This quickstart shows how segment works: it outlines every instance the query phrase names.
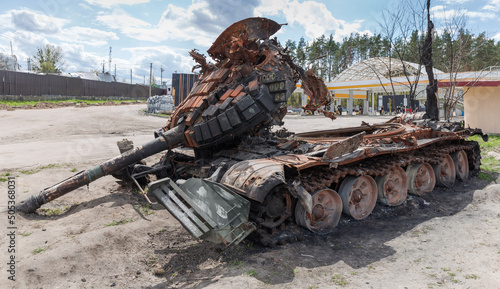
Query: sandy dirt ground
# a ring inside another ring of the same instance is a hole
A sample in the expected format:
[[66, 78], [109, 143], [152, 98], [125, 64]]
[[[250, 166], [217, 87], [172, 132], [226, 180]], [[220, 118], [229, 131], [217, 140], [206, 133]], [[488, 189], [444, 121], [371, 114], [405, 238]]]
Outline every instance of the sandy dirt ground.
[[[11, 238], [6, 209], [8, 198], [7, 181], [0, 182], [0, 280], [0, 288], [304, 288], [498, 288], [500, 281], [500, 186], [474, 178], [466, 183], [458, 182], [452, 189], [437, 188], [423, 198], [410, 197], [402, 206], [391, 208], [377, 205], [372, 215], [363, 221], [355, 221], [344, 215], [337, 230], [330, 235], [305, 237], [304, 241], [267, 249], [247, 241], [230, 248], [194, 240], [168, 212], [157, 205], [151, 207], [128, 185], [117, 183], [114, 178], [108, 176], [45, 205], [35, 215], [16, 214], [14, 243]], [[0, 174], [3, 179], [13, 176], [16, 182], [16, 202], [119, 153], [115, 142], [126, 137], [138, 145], [153, 138], [153, 131], [164, 125], [166, 119], [140, 114], [145, 105], [0, 111]], [[388, 117], [342, 117], [334, 121], [317, 116], [308, 117], [288, 116], [284, 120], [288, 129], [295, 132], [359, 125], [362, 120], [373, 123], [385, 121]], [[15, 255], [15, 281], [8, 280], [10, 256]], [[7, 253], [13, 243], [16, 253]], [[154, 155], [149, 162], [159, 157]]]

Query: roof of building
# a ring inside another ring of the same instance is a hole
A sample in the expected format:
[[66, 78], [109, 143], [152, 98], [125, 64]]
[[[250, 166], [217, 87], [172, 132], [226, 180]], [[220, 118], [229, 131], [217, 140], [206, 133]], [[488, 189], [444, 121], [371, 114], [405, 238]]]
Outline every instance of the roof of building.
[[[382, 78], [387, 79], [391, 76], [396, 77], [405, 76], [405, 69], [408, 75], [416, 75], [420, 71], [421, 75], [426, 75], [425, 67], [416, 63], [408, 62], [393, 58], [383, 57], [377, 57], [373, 58], [367, 59], [353, 65], [342, 72], [332, 81], [334, 82], [338, 82], [358, 80], [362, 80]], [[435, 74], [444, 72], [433, 68], [433, 70]]]

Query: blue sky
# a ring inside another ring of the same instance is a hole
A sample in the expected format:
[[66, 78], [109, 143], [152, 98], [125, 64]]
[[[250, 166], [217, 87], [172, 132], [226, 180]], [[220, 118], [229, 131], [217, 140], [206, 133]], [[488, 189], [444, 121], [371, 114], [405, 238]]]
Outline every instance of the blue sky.
[[[153, 69], [156, 80], [160, 78], [160, 67], [164, 66], [163, 79], [168, 80], [173, 72], [190, 72], [193, 63], [187, 52], [194, 48], [204, 53], [219, 34], [229, 25], [244, 18], [258, 16], [271, 18], [279, 23], [289, 23], [276, 35], [283, 44], [287, 39], [298, 40], [303, 36], [308, 42], [323, 34], [332, 35], [339, 41], [353, 32], [373, 34], [381, 31], [379, 24], [383, 10], [392, 10], [404, 0], [377, 1], [373, 0], [328, 1], [280, 0], [195, 0], [191, 1], [127, 0], [87, 0], [81, 1], [59, 0], [37, 0], [33, 1], [4, 1], [0, 7], [0, 52], [10, 53], [10, 40], [14, 51], [23, 70], [27, 67], [26, 59], [35, 53], [36, 48], [48, 43], [60, 46], [63, 50], [65, 63], [62, 70], [69, 72], [100, 70], [104, 60], [106, 72], [108, 68], [109, 47], [112, 46], [112, 74], [116, 63], [117, 80], [130, 80], [130, 68], [133, 72], [133, 82], [142, 83], [145, 75], [149, 76], [149, 63], [153, 63]], [[486, 32], [488, 37], [500, 40], [500, 0], [432, 0], [432, 15], [437, 25], [452, 14], [465, 14], [468, 18], [468, 27], [473, 33]]]

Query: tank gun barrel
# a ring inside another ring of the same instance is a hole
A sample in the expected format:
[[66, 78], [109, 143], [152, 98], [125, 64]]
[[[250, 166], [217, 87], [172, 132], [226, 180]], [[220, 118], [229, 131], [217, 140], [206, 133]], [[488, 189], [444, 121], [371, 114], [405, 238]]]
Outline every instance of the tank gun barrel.
[[184, 141], [184, 129], [185, 125], [183, 124], [165, 132], [155, 139], [143, 145], [135, 148], [102, 163], [94, 167], [81, 172], [51, 187], [45, 189], [38, 193], [33, 195], [22, 201], [16, 208], [19, 211], [26, 213], [33, 213], [44, 204], [64, 195], [78, 188], [88, 184], [104, 176], [116, 173], [122, 169], [141, 160], [164, 150], [173, 148]]

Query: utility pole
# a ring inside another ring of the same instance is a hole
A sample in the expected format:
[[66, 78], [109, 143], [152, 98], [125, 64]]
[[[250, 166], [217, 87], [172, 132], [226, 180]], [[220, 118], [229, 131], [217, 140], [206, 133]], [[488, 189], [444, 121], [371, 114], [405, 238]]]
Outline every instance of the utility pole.
[[145, 84], [145, 75], [144, 77], [144, 86]]
[[10, 41], [11, 55], [13, 56], [14, 55], [13, 52], [12, 41]]
[[29, 58], [27, 58], [27, 67], [28, 71], [31, 71], [31, 59]]
[[152, 63], [150, 63], [150, 71], [149, 86], [149, 97], [151, 97], [151, 93], [152, 77]]
[[114, 74], [115, 80], [116, 82], [116, 63], [115, 65]]
[[162, 67], [162, 64], [161, 66], [161, 70], [160, 68], [161, 74], [161, 80], [160, 84], [163, 85], [162, 78], [162, 74], [164, 70]]
[[105, 68], [105, 62], [103, 59], [103, 64], [101, 65], [103, 65], [102, 69], [102, 73], [104, 73], [104, 68], [105, 70], [104, 66]]
[[111, 72], [111, 64], [112, 60], [111, 55], [112, 51], [112, 47], [110, 47], [109, 54], [109, 61], [108, 68], [108, 72]]
[[132, 85], [132, 69], [130, 69], [130, 82]]

